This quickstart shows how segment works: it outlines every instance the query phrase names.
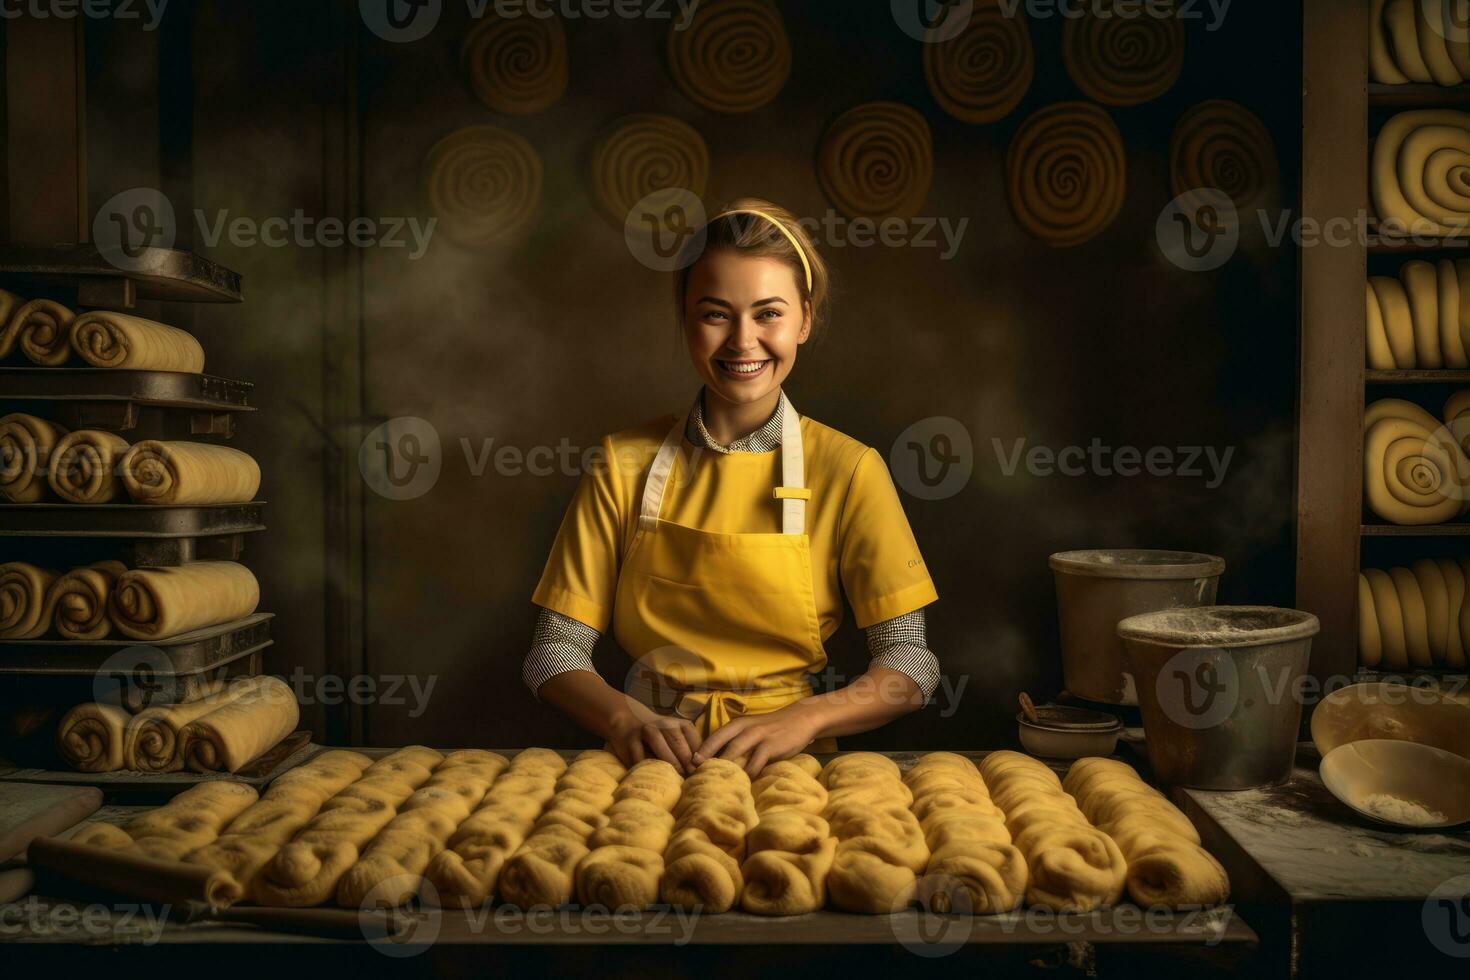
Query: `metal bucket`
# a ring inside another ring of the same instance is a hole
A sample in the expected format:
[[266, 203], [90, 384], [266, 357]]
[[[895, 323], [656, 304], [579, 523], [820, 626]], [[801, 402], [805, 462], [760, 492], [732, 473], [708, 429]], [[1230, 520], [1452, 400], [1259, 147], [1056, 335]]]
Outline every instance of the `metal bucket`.
[[1213, 604], [1225, 562], [1221, 557], [1199, 553], [1142, 549], [1064, 551], [1051, 555], [1049, 561], [1055, 577], [1065, 686], [1069, 692], [1091, 701], [1135, 706], [1138, 702], [1134, 679], [1126, 664], [1116, 628], [1120, 620], [1138, 614], [1175, 607], [1195, 607]]
[[1205, 789], [1236, 790], [1282, 782], [1291, 775], [1302, 710], [1299, 682], [1307, 669], [1311, 639], [1320, 629], [1316, 616], [1297, 610], [1257, 606], [1212, 606], [1193, 609], [1168, 610], [1131, 617], [1116, 625], [1137, 682], [1148, 756], [1155, 775], [1165, 784]]

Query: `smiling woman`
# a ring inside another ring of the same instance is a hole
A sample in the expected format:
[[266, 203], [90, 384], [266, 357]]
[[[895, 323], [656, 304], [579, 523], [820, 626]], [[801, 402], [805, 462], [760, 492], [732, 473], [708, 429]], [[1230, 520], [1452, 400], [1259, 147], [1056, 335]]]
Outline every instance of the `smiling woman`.
[[[796, 412], [782, 389], [804, 345], [825, 320], [829, 275], [810, 238], [790, 213], [764, 200], [742, 199], [727, 205], [688, 245], [674, 283], [676, 318], [702, 389], [688, 412], [605, 437], [602, 460], [635, 462], [587, 473], [567, 512], [532, 600], [543, 608], [523, 675], [534, 692], [598, 735], [628, 764], [653, 755], [689, 772], [709, 757], [737, 760], [753, 775], [769, 761], [809, 751], [833, 751], [836, 737], [870, 730], [922, 705], [938, 683], [938, 662], [927, 647], [922, 609], [937, 597], [882, 457], [875, 450]], [[842, 622], [844, 592], [873, 654], [868, 670], [844, 688], [815, 696], [809, 678], [827, 665], [823, 643]], [[633, 662], [620, 691], [597, 675], [589, 654], [608, 625]]]

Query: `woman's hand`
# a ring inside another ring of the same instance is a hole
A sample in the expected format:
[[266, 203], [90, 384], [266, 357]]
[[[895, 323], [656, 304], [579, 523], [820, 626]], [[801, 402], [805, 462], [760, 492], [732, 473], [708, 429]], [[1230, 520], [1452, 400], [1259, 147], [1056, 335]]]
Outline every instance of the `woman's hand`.
[[693, 725], [686, 719], [656, 716], [649, 712], [645, 718], [632, 711], [620, 712], [610, 723], [608, 740], [610, 748], [627, 767], [651, 756], [667, 762], [686, 775], [692, 773], [696, 765], [692, 760], [693, 755], [701, 746], [701, 737]]
[[744, 759], [743, 768], [753, 779], [769, 762], [791, 757], [800, 752], [820, 734], [818, 713], [808, 705], [798, 703], [765, 714], [745, 715], [734, 719], [714, 732], [695, 753], [693, 760], [696, 766], [707, 759], [717, 757], [739, 762]]

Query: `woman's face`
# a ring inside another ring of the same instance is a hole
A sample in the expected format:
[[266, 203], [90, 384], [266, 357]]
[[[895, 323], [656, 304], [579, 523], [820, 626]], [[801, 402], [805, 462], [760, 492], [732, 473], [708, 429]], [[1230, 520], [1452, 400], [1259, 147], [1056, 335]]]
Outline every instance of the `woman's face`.
[[798, 347], [810, 336], [810, 324], [792, 268], [775, 258], [745, 256], [733, 248], [718, 248], [706, 254], [691, 270], [685, 296], [685, 334], [694, 367], [710, 391], [736, 405], [755, 402], [779, 389], [795, 364]]

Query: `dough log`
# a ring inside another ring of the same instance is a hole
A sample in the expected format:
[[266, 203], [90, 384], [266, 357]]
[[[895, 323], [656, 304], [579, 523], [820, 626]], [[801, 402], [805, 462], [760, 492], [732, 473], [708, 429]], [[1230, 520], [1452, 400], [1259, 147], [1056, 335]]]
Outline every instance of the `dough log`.
[[1400, 525], [1421, 525], [1441, 523], [1460, 515], [1470, 497], [1470, 461], [1449, 429], [1417, 405], [1400, 399], [1382, 399], [1369, 405], [1364, 414], [1364, 499], [1370, 510], [1383, 520]]
[[[147, 856], [163, 860], [181, 861], [189, 853], [215, 840], [225, 827], [258, 799], [257, 791], [245, 784], [226, 779], [215, 779], [194, 785], [160, 807], [142, 813], [125, 823], [121, 828], [137, 849]], [[122, 846], [121, 838], [111, 831], [94, 831], [85, 835], [79, 834], [73, 839], [102, 846]]]
[[959, 754], [939, 752], [926, 754], [903, 777], [914, 798], [911, 808], [922, 828], [931, 854], [918, 888], [919, 901], [935, 913], [963, 912], [977, 916], [1009, 911], [1019, 906], [1024, 899], [1028, 875], [1026, 859], [1012, 843], [1002, 815], [990, 799], [987, 787], [974, 763]]
[[396, 815], [370, 843], [358, 861], [342, 878], [336, 891], [337, 904], [347, 908], [399, 907], [421, 891], [424, 872], [434, 856], [442, 850], [458, 826], [479, 806], [488, 790], [509, 762], [501, 755], [483, 750], [468, 749], [448, 753], [428, 781], [400, 806]]
[[667, 904], [717, 914], [730, 910], [740, 899], [744, 884], [740, 861], [745, 857], [746, 835], [758, 820], [749, 777], [739, 765], [724, 758], [707, 759], [683, 784], [683, 790], [674, 809], [676, 817], [673, 834], [663, 854], [664, 869], [658, 892]]
[[613, 792], [614, 800], [608, 811], [608, 823], [590, 834], [587, 843], [591, 851], [576, 868], [576, 893], [582, 906], [597, 905], [611, 910], [644, 908], [658, 902], [660, 880], [665, 868], [663, 855], [674, 826], [673, 808], [680, 798], [683, 778], [673, 766], [662, 760], [646, 759], [631, 767]]
[[37, 299], [24, 304], [13, 314], [11, 326], [22, 351], [31, 361], [40, 366], [53, 367], [63, 365], [71, 355], [70, 334], [77, 315], [70, 309], [51, 300]]
[[48, 600], [53, 608], [54, 623], [57, 633], [64, 638], [76, 640], [97, 640], [106, 638], [112, 631], [113, 625], [108, 612], [108, 603], [114, 583], [127, 569], [123, 563], [116, 561], [103, 561], [87, 567], [76, 569], [58, 578], [52, 585]]
[[205, 505], [253, 501], [260, 485], [261, 475], [257, 462], [246, 453], [224, 446], [200, 443], [147, 440], [136, 444], [122, 457], [119, 473], [133, 502], [158, 505]]
[[826, 880], [835, 858], [837, 842], [822, 814], [829, 796], [817, 777], [821, 771], [820, 763], [811, 755], [801, 754], [791, 759], [770, 763], [762, 770], [752, 789], [759, 821], [746, 838], [747, 856], [740, 870], [745, 883], [740, 898], [742, 909], [753, 914], [772, 916], [795, 915], [817, 911], [826, 903]]
[[14, 314], [25, 302], [22, 298], [6, 290], [0, 289], [0, 361], [9, 356], [14, 349], [20, 326], [19, 322], [15, 320]]
[[124, 439], [114, 433], [98, 430], [77, 430], [60, 439], [51, 451], [47, 475], [49, 487], [56, 496], [68, 502], [80, 504], [102, 504], [124, 495], [124, 488], [119, 473], [119, 463], [130, 447]]
[[479, 808], [455, 830], [444, 849], [434, 856], [424, 874], [432, 888], [425, 889], [424, 898], [449, 907], [478, 908], [492, 898], [501, 869], [509, 857], [523, 843], [555, 790], [556, 779], [567, 769], [565, 761], [551, 750], [531, 748], [517, 754], [487, 793]]
[[1224, 902], [1229, 894], [1229, 878], [1217, 860], [1200, 846], [1199, 836], [1189, 821], [1164, 795], [1144, 782], [1130, 765], [1109, 759], [1093, 757], [1076, 760], [1071, 767], [1063, 784], [1085, 814], [1117, 843], [1127, 862], [1127, 888], [1130, 896], [1139, 906], [1177, 908], [1211, 906]]
[[14, 413], [0, 417], [0, 500], [16, 503], [34, 503], [47, 499], [49, 487], [47, 473], [53, 451], [68, 430], [42, 419], [21, 413]]
[[185, 725], [179, 732], [179, 752], [188, 768], [197, 772], [235, 772], [294, 732], [299, 719], [299, 708], [293, 691], [286, 683], [273, 677], [254, 678], [254, 683], [238, 696]]
[[1465, 560], [1421, 559], [1408, 568], [1363, 569], [1359, 577], [1359, 655], [1361, 665], [1395, 671], [1414, 669], [1464, 669], [1470, 647], [1470, 625], [1465, 612], [1467, 569]]
[[1059, 779], [1046, 765], [1018, 752], [1000, 751], [988, 754], [978, 766], [995, 804], [1004, 813], [1015, 847], [1025, 856], [1029, 874], [1025, 903], [1061, 912], [1085, 912], [1115, 904], [1123, 894], [1127, 869], [1125, 860], [1115, 841], [1093, 825], [1064, 790]]
[[51, 625], [54, 612], [53, 599], [53, 586], [58, 577], [57, 573], [23, 562], [0, 563], [0, 639], [32, 639], [43, 635]]
[[223, 561], [200, 561], [172, 567], [137, 569], [125, 572], [114, 583], [109, 606], [114, 625], [126, 636], [140, 640], [163, 639], [198, 629], [234, 621], [253, 614], [259, 602], [259, 584], [249, 569], [238, 563]]
[[123, 708], [113, 705], [91, 702], [78, 705], [67, 712], [58, 725], [57, 746], [60, 755], [73, 769], [83, 772], [112, 772], [123, 768], [125, 736], [125, 729], [131, 716]]
[[908, 806], [914, 797], [904, 784], [898, 767], [891, 759], [875, 753], [859, 752], [838, 756], [825, 766], [820, 777], [828, 792], [828, 805], [823, 815], [838, 843], [833, 865], [827, 879], [827, 890], [834, 906], [853, 912], [880, 914], [895, 912], [909, 905], [916, 898], [918, 877], [928, 865], [930, 854], [921, 825]]
[[1459, 236], [1470, 230], [1470, 132], [1470, 114], [1452, 110], [1411, 110], [1396, 114], [1381, 128], [1373, 143], [1370, 177], [1373, 204], [1383, 234], [1400, 237], [1414, 235]]
[[124, 749], [124, 767], [130, 770], [155, 773], [176, 771], [185, 768], [180, 736], [183, 728], [195, 720], [260, 688], [263, 678], [240, 678], [227, 682], [220, 682], [212, 693], [195, 701], [146, 708], [131, 718], [125, 730]]
[[70, 340], [73, 350], [91, 366], [101, 368], [192, 373], [202, 373], [205, 361], [204, 352], [198, 340], [184, 330], [135, 316], [112, 312], [94, 311], [79, 316], [73, 323]]

